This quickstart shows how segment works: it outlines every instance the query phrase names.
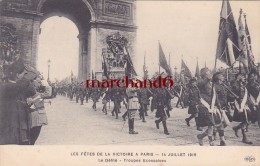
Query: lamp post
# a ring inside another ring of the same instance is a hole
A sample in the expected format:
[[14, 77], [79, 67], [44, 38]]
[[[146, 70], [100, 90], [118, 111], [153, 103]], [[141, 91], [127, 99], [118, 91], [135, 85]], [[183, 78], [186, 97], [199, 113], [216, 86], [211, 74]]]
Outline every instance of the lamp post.
[[51, 62], [50, 59], [46, 62], [48, 62], [48, 76], [47, 80], [49, 81], [50, 66]]
[[177, 67], [175, 65], [175, 69], [174, 67], [175, 71], [175, 74], [174, 72], [175, 78], [176, 83], [177, 81]]

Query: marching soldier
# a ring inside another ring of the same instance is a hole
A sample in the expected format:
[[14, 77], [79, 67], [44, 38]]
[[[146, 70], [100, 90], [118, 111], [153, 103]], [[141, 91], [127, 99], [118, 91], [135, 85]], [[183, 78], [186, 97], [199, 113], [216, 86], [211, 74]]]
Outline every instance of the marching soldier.
[[178, 93], [177, 97], [178, 95], [178, 100], [176, 104], [177, 109], [179, 104], [180, 104], [183, 110], [184, 106], [183, 99], [184, 88], [182, 82], [180, 81], [176, 87], [175, 85], [175, 91]]
[[206, 131], [201, 134], [198, 134], [197, 137], [201, 146], [203, 145], [203, 138], [207, 136], [208, 136], [210, 146], [214, 146], [213, 134], [213, 130], [215, 123], [219, 123], [222, 121], [216, 119], [217, 121], [214, 120], [214, 114], [212, 110], [211, 112], [211, 107], [213, 107], [213, 105], [211, 105], [212, 91], [212, 85], [211, 78], [212, 80], [212, 75], [209, 69], [207, 68], [202, 68], [200, 74], [201, 72], [201, 79], [198, 83], [198, 87], [200, 91], [200, 102], [198, 106], [199, 113], [198, 114], [197, 123], [197, 127], [208, 127]]
[[90, 89], [88, 88], [86, 88], [85, 91], [86, 103], [88, 103], [88, 101], [90, 94]]
[[[200, 99], [200, 92], [196, 84], [196, 80], [195, 78], [191, 78], [189, 82], [190, 86], [188, 90], [189, 95], [188, 98], [189, 103], [188, 114], [192, 114], [191, 115], [190, 117], [185, 119], [187, 126], [190, 126], [190, 123], [189, 123], [191, 119], [195, 118], [196, 125], [197, 123], [198, 112], [198, 107], [197, 109]], [[198, 126], [197, 125], [197, 130], [202, 131], [202, 129]]]
[[249, 122], [253, 120], [254, 110], [250, 110], [248, 106], [248, 92], [246, 86], [246, 80], [244, 75], [242, 74], [238, 74], [236, 78], [236, 80], [232, 88], [233, 88], [234, 93], [238, 96], [239, 96], [239, 99], [236, 99], [235, 104], [235, 110], [233, 118], [233, 121], [239, 122], [241, 123], [237, 126], [233, 127], [235, 134], [238, 138], [238, 130], [241, 129], [243, 137], [242, 140], [243, 143], [248, 144], [252, 144], [252, 142], [247, 139], [246, 133], [246, 129], [249, 123]]
[[167, 118], [166, 114], [165, 109], [167, 102], [166, 104], [167, 99], [167, 95], [169, 95], [166, 88], [158, 88], [156, 93], [156, 100], [155, 98], [157, 110], [156, 114], [156, 118], [160, 118], [156, 120], [155, 121], [157, 129], [159, 129], [159, 125], [161, 121], [162, 122], [164, 130], [164, 134], [169, 135], [170, 133], [168, 131], [166, 122]]
[[78, 93], [81, 103], [81, 105], [83, 105], [84, 97], [85, 97], [86, 89], [83, 83], [84, 82], [81, 82], [78, 88]]
[[91, 89], [91, 96], [93, 103], [92, 107], [96, 112], [96, 104], [98, 100], [99, 96], [99, 89], [96, 87], [92, 88]]
[[[127, 102], [127, 109], [129, 130], [129, 134], [137, 134], [139, 133], [134, 130], [134, 118], [136, 113], [139, 108], [140, 110], [140, 107], [138, 99], [138, 94], [137, 96], [138, 89], [134, 88], [126, 88]], [[135, 80], [133, 79], [132, 79], [133, 81]]]
[[149, 115], [147, 113], [147, 107], [149, 103], [149, 96], [153, 95], [152, 94], [152, 92], [148, 89], [144, 88], [140, 88], [138, 92], [138, 97], [140, 105], [140, 114], [139, 112], [140, 117], [142, 120], [142, 122], [146, 122], [145, 120], [145, 116]]
[[249, 96], [251, 102], [250, 103], [250, 109], [252, 110], [256, 110], [254, 111], [256, 114], [252, 122], [253, 124], [256, 121], [258, 121], [259, 128], [260, 126], [260, 82], [256, 82], [258, 81], [258, 74], [254, 72], [251, 72], [249, 75], [249, 79], [247, 87], [248, 88]]
[[75, 87], [74, 87], [73, 91], [76, 97], [76, 103], [78, 103], [79, 97], [79, 83], [77, 82]]
[[107, 103], [109, 102], [110, 98], [110, 90], [108, 89], [107, 88], [103, 95], [102, 103], [103, 105], [102, 112], [106, 113], [104, 114], [107, 115]]
[[122, 96], [120, 89], [118, 88], [113, 88], [112, 91], [112, 99], [114, 103], [114, 107], [112, 113], [111, 111], [112, 115], [112, 116], [116, 115], [116, 119], [118, 119], [118, 113], [120, 112], [120, 108], [121, 94]]

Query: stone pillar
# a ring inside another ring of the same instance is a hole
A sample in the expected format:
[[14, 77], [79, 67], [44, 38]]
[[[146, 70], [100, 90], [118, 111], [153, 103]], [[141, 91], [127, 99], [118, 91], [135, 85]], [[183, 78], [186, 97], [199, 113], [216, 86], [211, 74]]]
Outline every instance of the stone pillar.
[[82, 33], [78, 35], [79, 43], [79, 54], [78, 71], [78, 79], [79, 81], [83, 81], [87, 79], [88, 73], [87, 75], [88, 67], [88, 54], [89, 56], [88, 49], [88, 34], [86, 33]]
[[92, 69], [95, 74], [96, 70], [96, 62], [97, 64], [96, 57], [98, 56], [97, 53], [97, 29], [95, 24], [91, 24], [91, 27], [89, 31], [88, 40], [88, 48], [87, 65], [87, 74], [92, 74]]

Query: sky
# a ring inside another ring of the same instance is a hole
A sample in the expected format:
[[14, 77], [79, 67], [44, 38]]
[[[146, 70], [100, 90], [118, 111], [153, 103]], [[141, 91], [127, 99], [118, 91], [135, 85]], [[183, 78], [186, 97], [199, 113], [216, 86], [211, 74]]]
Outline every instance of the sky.
[[[137, 28], [137, 51], [135, 56], [138, 60], [135, 66], [138, 73], [142, 75], [142, 68], [144, 56], [146, 53], [146, 62], [150, 75], [158, 70], [158, 57], [159, 53], [158, 44], [159, 40], [166, 56], [171, 56], [171, 63], [172, 70], [176, 66], [179, 72], [182, 58], [194, 74], [198, 57], [199, 68], [205, 67], [205, 62], [208, 67], [213, 69], [217, 44], [218, 32], [220, 17], [220, 13], [222, 1], [137, 1], [136, 20]], [[50, 75], [51, 79], [58, 78], [59, 80], [70, 75], [71, 71], [76, 75], [78, 71], [78, 38], [77, 40], [78, 30], [73, 22], [63, 17], [52, 17], [41, 23], [41, 30], [39, 46], [38, 68], [47, 78], [47, 62], [50, 58], [51, 64]], [[240, 7], [247, 15], [247, 21], [252, 41], [252, 48], [256, 61], [260, 62], [260, 1], [232, 1], [230, 3], [236, 23], [237, 25]], [[221, 66], [221, 62], [217, 62], [217, 66]]]

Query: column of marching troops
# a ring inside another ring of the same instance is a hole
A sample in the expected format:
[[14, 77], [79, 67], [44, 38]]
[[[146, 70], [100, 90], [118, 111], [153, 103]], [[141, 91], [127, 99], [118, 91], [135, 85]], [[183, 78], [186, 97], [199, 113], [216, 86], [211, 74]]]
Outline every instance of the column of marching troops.
[[[214, 142], [216, 139], [216, 134], [218, 133], [220, 140], [220, 146], [226, 146], [225, 135], [225, 129], [232, 121], [236, 122], [240, 122], [238, 126], [233, 127], [234, 134], [239, 137], [238, 133], [241, 129], [242, 135], [242, 142], [246, 144], [253, 144], [247, 137], [246, 133], [249, 129], [249, 124], [258, 122], [259, 127], [260, 125], [260, 101], [259, 93], [260, 91], [260, 78], [258, 72], [252, 72], [248, 75], [237, 73], [234, 80], [228, 81], [225, 78], [225, 74], [221, 72], [216, 72], [213, 76], [211, 71], [207, 68], [203, 68], [199, 79], [195, 78], [191, 78], [187, 84], [184, 84], [180, 81], [176, 83], [173, 87], [151, 88], [118, 88], [116, 87], [108, 89], [100, 88], [86, 88], [83, 82], [75, 84], [71, 84], [58, 87], [57, 91], [59, 95], [68, 96], [72, 101], [74, 96], [76, 97], [76, 102], [82, 105], [85, 97], [87, 103], [90, 98], [91, 98], [93, 102], [92, 108], [96, 111], [96, 103], [101, 99], [103, 106], [102, 111], [107, 115], [108, 111], [107, 107], [111, 100], [115, 104], [111, 113], [117, 120], [123, 104], [128, 110], [121, 116], [125, 122], [128, 117], [129, 134], [139, 134], [134, 129], [134, 120], [135, 112], [139, 110], [139, 116], [142, 122], [146, 122], [145, 116], [148, 116], [148, 106], [150, 106], [152, 112], [156, 110], [155, 117], [156, 115], [155, 125], [158, 130], [162, 121], [164, 134], [169, 135], [166, 121], [170, 116], [170, 111], [172, 110], [171, 101], [174, 97], [178, 98], [176, 106], [177, 107], [181, 106], [182, 109], [188, 107], [188, 113], [190, 116], [183, 121], [190, 127], [190, 120], [195, 119], [197, 130], [202, 131], [197, 136], [200, 145], [203, 145], [203, 139], [207, 136], [210, 146], [214, 146]], [[206, 127], [205, 131], [201, 130]], [[132, 79], [135, 80], [134, 76]]]

